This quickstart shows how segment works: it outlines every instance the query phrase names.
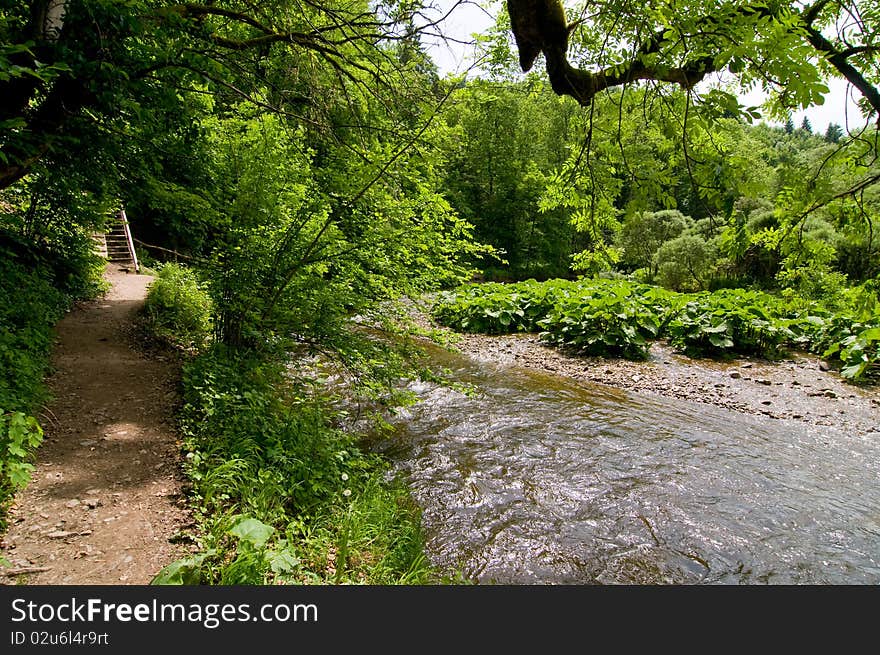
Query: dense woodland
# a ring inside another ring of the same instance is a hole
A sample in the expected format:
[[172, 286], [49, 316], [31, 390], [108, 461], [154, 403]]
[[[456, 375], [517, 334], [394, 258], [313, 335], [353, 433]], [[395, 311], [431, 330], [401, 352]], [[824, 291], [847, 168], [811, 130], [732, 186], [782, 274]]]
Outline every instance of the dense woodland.
[[[412, 337], [407, 305], [442, 290], [433, 312], [440, 322], [468, 331], [544, 331], [549, 341], [589, 354], [638, 358], [661, 336], [698, 357], [748, 351], [773, 357], [786, 347], [809, 348], [834, 360], [853, 383], [873, 383], [880, 358], [880, 171], [877, 127], [879, 3], [818, 0], [814, 3], [673, 1], [636, 6], [615, 0], [562, 6], [554, 0], [498, 4], [498, 25], [478, 39], [481, 67], [466, 76], [440, 76], [424, 38], [443, 31], [442, 15], [420, 1], [366, 0], [176, 3], [159, 0], [30, 0], [0, 7], [0, 461], [0, 498], [4, 507], [27, 480], [39, 438], [52, 327], [73, 301], [102, 293], [102, 264], [89, 237], [124, 206], [143, 259], [157, 275], [143, 318], [154, 336], [186, 352], [179, 423], [199, 521], [199, 553], [164, 570], [160, 582], [423, 582], [435, 579], [422, 554], [417, 515], [403, 485], [385, 481], [386, 464], [338, 427], [323, 370], [341, 371], [350, 392], [379, 409], [407, 402], [397, 383], [403, 377], [431, 376]], [[821, 101], [827, 75], [848, 80], [864, 114], [820, 130], [790, 121], [791, 112]], [[741, 107], [737, 84], [766, 90], [766, 107]], [[330, 550], [338, 560], [332, 578], [323, 573]]]

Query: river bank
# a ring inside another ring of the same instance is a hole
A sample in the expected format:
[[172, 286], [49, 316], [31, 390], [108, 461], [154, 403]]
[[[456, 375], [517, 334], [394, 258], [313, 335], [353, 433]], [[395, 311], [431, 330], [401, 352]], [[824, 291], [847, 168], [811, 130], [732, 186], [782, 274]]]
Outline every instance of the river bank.
[[544, 344], [533, 334], [491, 336], [475, 334], [450, 334], [455, 349], [478, 360], [500, 362], [569, 377], [584, 382], [597, 383], [621, 389], [708, 404], [744, 413], [766, 416], [773, 419], [832, 427], [854, 435], [880, 437], [880, 389], [876, 386], [858, 386], [846, 382], [820, 358], [808, 353], [792, 353], [785, 359], [774, 361], [748, 357], [739, 357], [724, 361], [693, 359], [677, 353], [665, 342], [655, 342], [651, 347], [649, 360], [643, 362], [569, 355]]
[[434, 566], [483, 584], [877, 584], [880, 574], [876, 559], [877, 462], [880, 454], [873, 390], [848, 389], [808, 356], [777, 363], [740, 359], [725, 363], [685, 359], [656, 343], [650, 360], [643, 363], [566, 356], [537, 342], [533, 335], [505, 337], [463, 336], [457, 342], [460, 355], [429, 348], [429, 360], [446, 369], [450, 380], [476, 389], [471, 395], [440, 384], [413, 382], [410, 387], [422, 401], [401, 411], [373, 446], [394, 461], [422, 512], [427, 555]]

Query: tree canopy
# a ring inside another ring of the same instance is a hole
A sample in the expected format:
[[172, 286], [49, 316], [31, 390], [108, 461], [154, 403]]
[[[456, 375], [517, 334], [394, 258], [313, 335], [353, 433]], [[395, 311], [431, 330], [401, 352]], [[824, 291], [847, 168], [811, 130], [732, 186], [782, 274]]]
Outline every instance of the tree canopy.
[[556, 94], [573, 96], [581, 105], [589, 105], [599, 92], [639, 80], [673, 83], [689, 91], [711, 73], [727, 71], [745, 85], [759, 85], [768, 91], [776, 91], [776, 105], [779, 111], [821, 103], [827, 88], [822, 80], [829, 74], [844, 78], [860, 93], [865, 113], [880, 112], [877, 26], [880, 10], [876, 2], [820, 0], [813, 2], [711, 2], [689, 0], [635, 5], [617, 0], [581, 3], [566, 12], [561, 0], [507, 0], [507, 8], [523, 71], [529, 71], [538, 54], [543, 52], [549, 79]]

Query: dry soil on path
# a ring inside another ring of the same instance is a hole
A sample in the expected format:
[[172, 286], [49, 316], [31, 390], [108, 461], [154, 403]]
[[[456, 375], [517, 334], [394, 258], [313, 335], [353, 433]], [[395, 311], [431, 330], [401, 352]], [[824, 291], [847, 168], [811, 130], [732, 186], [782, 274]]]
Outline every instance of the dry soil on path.
[[31, 483], [17, 497], [10, 516], [9, 528], [0, 545], [0, 554], [12, 563], [12, 569], [0, 569], [0, 583], [57, 584], [147, 584], [163, 566], [186, 554], [184, 547], [169, 540], [190, 522], [184, 508], [177, 439], [172, 422], [176, 397], [175, 384], [178, 367], [172, 359], [154, 355], [149, 358], [136, 348], [134, 326], [137, 309], [142, 305], [151, 276], [130, 274], [110, 264], [105, 276], [112, 286], [104, 298], [77, 306], [58, 324], [52, 376], [47, 380], [53, 399], [43, 414], [44, 439]]

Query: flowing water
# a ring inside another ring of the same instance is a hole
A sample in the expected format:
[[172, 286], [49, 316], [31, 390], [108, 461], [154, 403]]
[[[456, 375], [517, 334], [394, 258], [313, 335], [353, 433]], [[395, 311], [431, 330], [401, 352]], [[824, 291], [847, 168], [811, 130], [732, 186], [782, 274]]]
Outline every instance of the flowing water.
[[396, 461], [421, 508], [429, 558], [438, 567], [482, 583], [527, 584], [639, 583], [644, 584], [747, 583], [796, 584], [880, 584], [880, 443], [871, 438], [736, 413], [699, 404], [629, 393], [500, 365], [493, 365], [437, 350], [434, 359], [451, 369], [456, 380], [478, 387], [475, 397], [427, 383], [413, 386], [423, 400], [397, 417], [395, 433], [376, 439], [373, 445]]

